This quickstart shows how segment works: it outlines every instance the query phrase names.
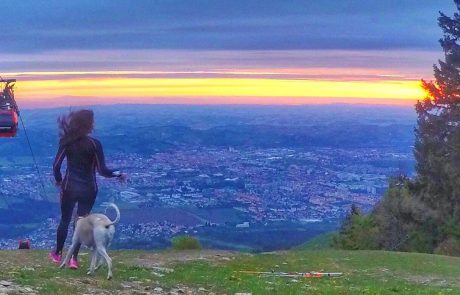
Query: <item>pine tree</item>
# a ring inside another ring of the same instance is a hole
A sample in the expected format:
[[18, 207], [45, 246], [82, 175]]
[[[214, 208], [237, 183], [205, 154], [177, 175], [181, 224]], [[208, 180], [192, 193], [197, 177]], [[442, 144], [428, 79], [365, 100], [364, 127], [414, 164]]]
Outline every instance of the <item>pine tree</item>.
[[418, 198], [437, 213], [437, 223], [443, 223], [452, 218], [460, 219], [460, 45], [458, 44], [460, 36], [460, 0], [454, 0], [458, 11], [452, 18], [442, 13], [438, 20], [438, 22], [444, 34], [440, 41], [445, 57], [444, 61], [440, 60], [434, 67], [434, 81], [421, 81], [427, 94], [425, 100], [417, 102], [416, 109], [418, 117], [416, 132], [415, 154], [417, 175], [415, 192]]
[[338, 235], [334, 237], [332, 245], [337, 248], [350, 250], [371, 249], [377, 249], [376, 236], [376, 228], [371, 216], [362, 213], [360, 209], [354, 204], [353, 204], [340, 229]]
[[443, 32], [443, 36], [440, 41], [444, 54], [444, 60], [440, 60], [434, 67], [434, 81], [421, 81], [427, 96], [416, 104], [417, 120], [416, 139], [414, 151], [417, 175], [414, 181], [406, 178], [393, 179], [385, 196], [370, 215], [366, 216], [356, 211], [346, 218], [340, 231], [335, 240], [336, 246], [351, 249], [363, 249], [375, 247], [390, 250], [399, 250], [460, 255], [460, 91], [460, 0], [454, 0], [457, 10], [453, 18], [441, 13], [438, 22]]

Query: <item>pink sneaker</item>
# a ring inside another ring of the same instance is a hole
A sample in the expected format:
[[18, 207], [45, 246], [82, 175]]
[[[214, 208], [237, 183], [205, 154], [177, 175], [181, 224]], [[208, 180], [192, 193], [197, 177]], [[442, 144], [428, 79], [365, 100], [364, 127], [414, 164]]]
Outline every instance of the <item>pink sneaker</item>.
[[61, 262], [61, 258], [62, 258], [60, 254], [56, 254], [55, 251], [51, 251], [48, 256], [49, 256], [50, 260], [55, 264], [60, 264]]
[[79, 264], [78, 260], [72, 257], [70, 260], [69, 264], [69, 268], [72, 269], [77, 269], [79, 268]]

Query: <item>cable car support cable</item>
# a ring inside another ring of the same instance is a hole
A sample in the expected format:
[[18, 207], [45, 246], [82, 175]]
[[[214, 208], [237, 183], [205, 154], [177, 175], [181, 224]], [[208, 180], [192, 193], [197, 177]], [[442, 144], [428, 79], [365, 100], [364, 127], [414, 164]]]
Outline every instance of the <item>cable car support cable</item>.
[[1, 124], [0, 129], [0, 137], [15, 137], [17, 132], [18, 118], [20, 120], [26, 139], [34, 164], [35, 168], [37, 172], [40, 184], [43, 191], [43, 197], [46, 198], [46, 191], [44, 182], [34, 153], [32, 147], [25, 125], [14, 97], [14, 92], [13, 88], [16, 81], [16, 79], [3, 79], [0, 75], [0, 83], [2, 83], [2, 86], [0, 90], [0, 120]]
[[44, 183], [41, 172], [37, 163], [36, 158], [31, 145], [27, 131], [21, 115], [18, 115], [19, 118], [24, 131], [25, 136], [27, 141], [28, 146], [30, 150], [32, 157], [38, 176], [41, 187], [43, 191], [43, 197], [46, 198], [46, 191]]

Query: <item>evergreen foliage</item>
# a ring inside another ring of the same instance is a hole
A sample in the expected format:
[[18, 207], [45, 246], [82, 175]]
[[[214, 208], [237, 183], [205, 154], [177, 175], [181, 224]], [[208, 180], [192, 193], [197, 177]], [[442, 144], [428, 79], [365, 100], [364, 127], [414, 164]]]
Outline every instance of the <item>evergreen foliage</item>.
[[[434, 66], [434, 81], [422, 81], [422, 86], [426, 91], [426, 97], [416, 103], [417, 122], [414, 152], [417, 176], [412, 180], [402, 176], [390, 180], [389, 188], [381, 201], [367, 217], [351, 213], [344, 223], [337, 239], [339, 246], [346, 249], [371, 249], [375, 246], [381, 249], [405, 251], [411, 251], [455, 255], [460, 255], [460, 87], [460, 47], [458, 43], [460, 38], [460, 0], [454, 0], [458, 11], [451, 17], [441, 13], [438, 22], [444, 34], [440, 41], [445, 58]], [[362, 218], [368, 218], [368, 239], [367, 243], [352, 235], [353, 229], [364, 225]], [[348, 240], [357, 238], [353, 242]]]
[[337, 248], [350, 250], [367, 249], [377, 249], [377, 244], [375, 239], [377, 230], [372, 217], [364, 214], [354, 205], [352, 205], [349, 215], [346, 217], [338, 235], [333, 239], [333, 246]]

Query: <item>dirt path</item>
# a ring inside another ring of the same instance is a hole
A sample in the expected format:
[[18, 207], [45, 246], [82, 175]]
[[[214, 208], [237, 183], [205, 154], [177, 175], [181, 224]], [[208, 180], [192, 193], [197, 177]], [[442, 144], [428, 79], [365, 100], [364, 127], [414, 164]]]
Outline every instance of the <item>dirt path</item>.
[[252, 255], [250, 254], [243, 254], [240, 252], [236, 252], [220, 250], [204, 250], [200, 251], [192, 250], [187, 251], [167, 251], [163, 252], [141, 253], [138, 257], [134, 258], [133, 263], [136, 265], [149, 268], [154, 267], [159, 267], [170, 266], [179, 263], [184, 263], [194, 261], [204, 261], [209, 263], [212, 265], [218, 265], [225, 262], [233, 260], [236, 256], [247, 255]]

